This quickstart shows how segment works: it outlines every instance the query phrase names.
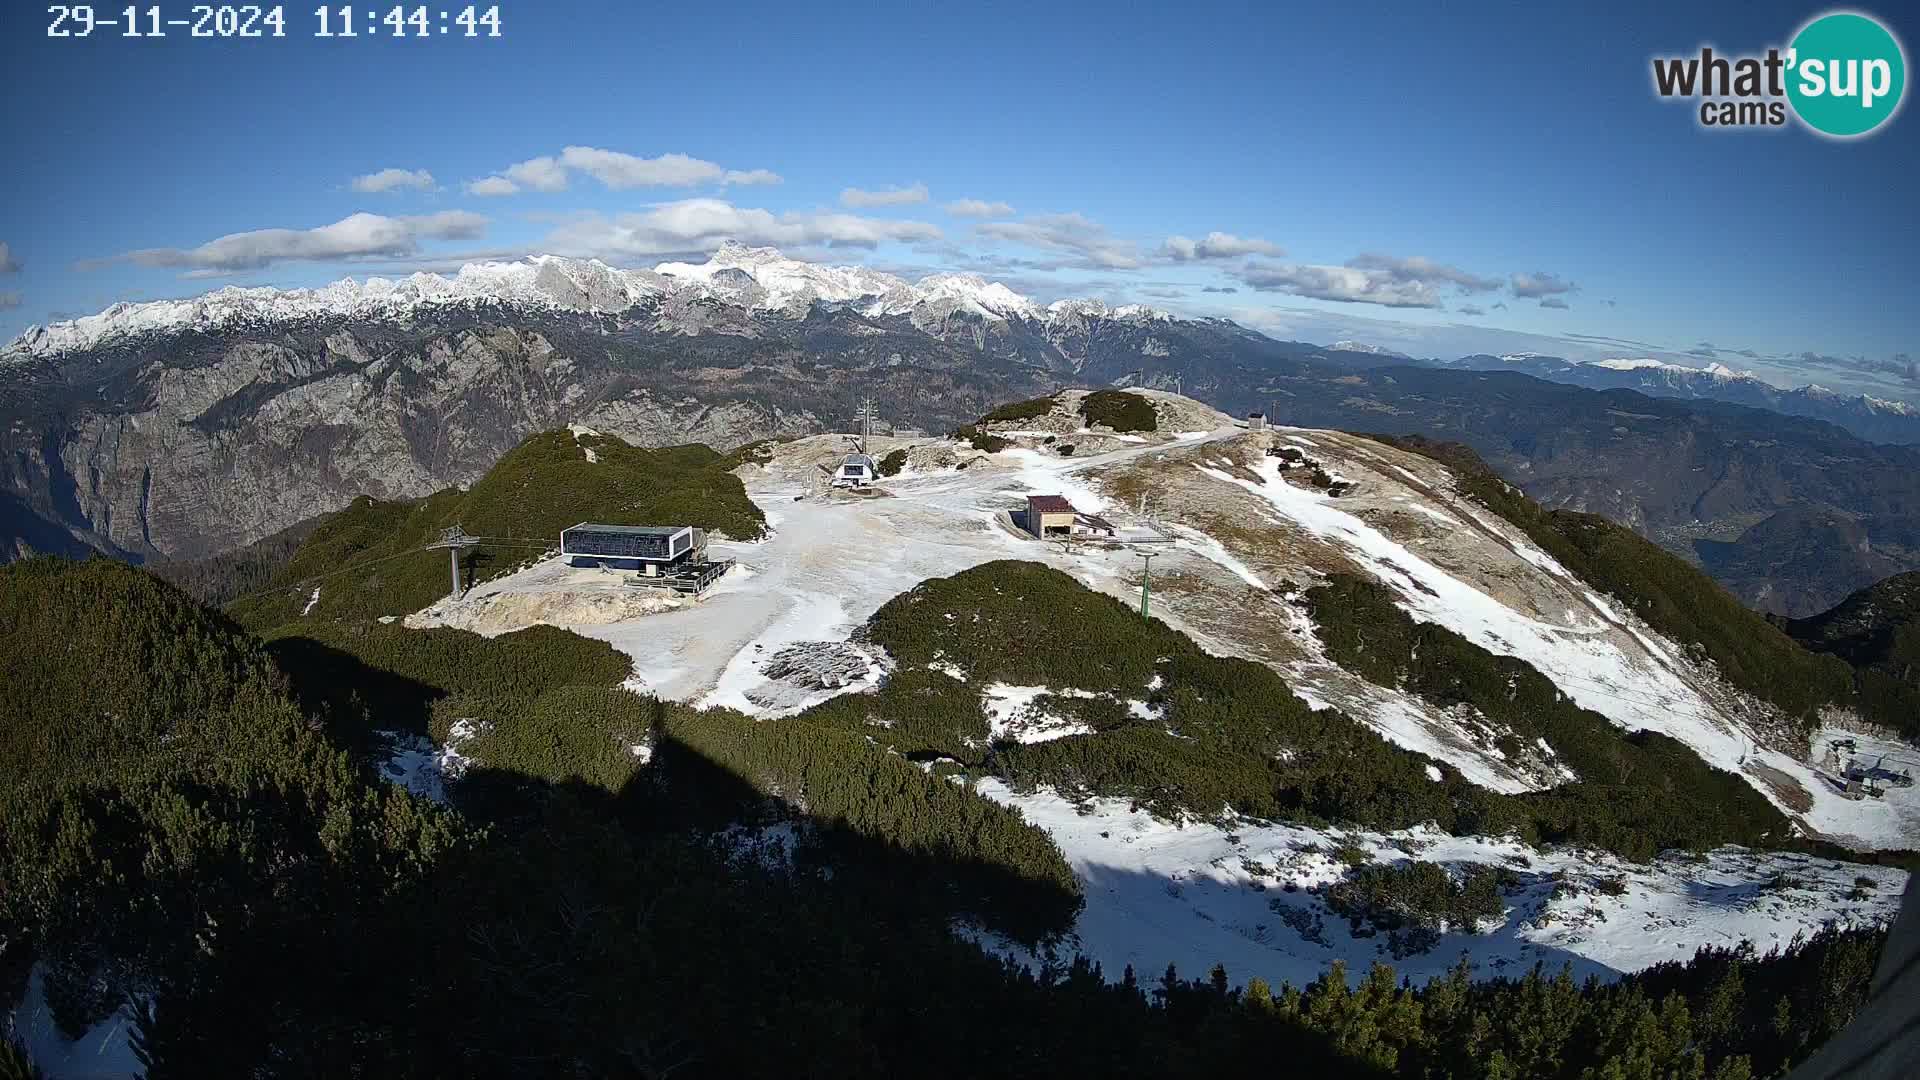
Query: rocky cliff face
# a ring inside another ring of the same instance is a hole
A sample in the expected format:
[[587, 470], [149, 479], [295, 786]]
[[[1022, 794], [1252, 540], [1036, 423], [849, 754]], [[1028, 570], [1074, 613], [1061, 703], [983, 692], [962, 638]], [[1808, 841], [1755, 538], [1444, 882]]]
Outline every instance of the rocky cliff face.
[[1225, 322], [1178, 320], [1148, 309], [1069, 300], [1044, 307], [974, 276], [937, 274], [914, 285], [882, 273], [796, 262], [770, 250], [726, 247], [706, 264], [664, 264], [654, 272], [554, 259], [468, 266], [454, 276], [341, 282], [315, 290], [224, 289], [193, 300], [119, 305], [97, 315], [32, 331], [0, 351], [0, 552], [101, 550], [134, 557], [192, 558], [233, 548], [365, 495], [408, 498], [472, 480], [529, 433], [580, 422], [646, 447], [698, 441], [724, 450], [758, 439], [845, 429], [862, 397], [876, 398], [887, 422], [928, 430], [951, 430], [999, 404], [1073, 381], [1174, 386], [1194, 372], [1192, 392], [1221, 389], [1288, 348]]
[[759, 439], [812, 433], [843, 422], [864, 385], [906, 390], [900, 424], [956, 425], [1002, 395], [1023, 393], [1036, 384], [1009, 369], [956, 380], [945, 348], [922, 338], [919, 354], [816, 356], [780, 340], [730, 338], [731, 349], [679, 348], [653, 334], [605, 337], [602, 327], [550, 316], [528, 320], [497, 312], [421, 326], [339, 324], [278, 331], [261, 339], [225, 333], [122, 345], [105, 358], [81, 353], [4, 375], [1, 484], [12, 494], [0, 524], [9, 553], [90, 546], [136, 556], [194, 557], [230, 549], [368, 494], [385, 499], [414, 497], [471, 481], [528, 434], [580, 422], [645, 447], [698, 442], [725, 449]]

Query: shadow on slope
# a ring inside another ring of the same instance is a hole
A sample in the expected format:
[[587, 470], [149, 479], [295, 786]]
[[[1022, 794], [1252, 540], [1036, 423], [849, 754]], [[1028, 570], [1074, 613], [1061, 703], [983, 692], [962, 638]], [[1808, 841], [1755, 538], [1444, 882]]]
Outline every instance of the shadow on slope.
[[[735, 1076], [798, 1072], [832, 1076], [1199, 1075], [1258, 1062], [1254, 1041], [1202, 1038], [1199, 1026], [1227, 1023], [1226, 1009], [1193, 1007], [1190, 1022], [1148, 1015], [1138, 990], [1110, 984], [1084, 964], [1033, 971], [1014, 969], [953, 936], [949, 927], [986, 890], [1005, 889], [1035, 900], [1037, 886], [989, 863], [962, 868], [870, 838], [845, 823], [811, 817], [683, 742], [662, 737], [648, 766], [617, 791], [577, 780], [557, 783], [503, 770], [476, 770], [458, 784], [458, 804], [487, 826], [486, 841], [440, 866], [426, 882], [375, 911], [292, 913], [250, 932], [248, 949], [226, 951], [193, 979], [162, 985], [138, 1036], [156, 1060], [150, 1078], [256, 1071], [267, 1076]], [[1285, 1038], [1290, 1058], [1345, 1073], [1353, 1070], [1327, 1037]], [[1212, 990], [1176, 984], [1166, 993], [1183, 999]]]

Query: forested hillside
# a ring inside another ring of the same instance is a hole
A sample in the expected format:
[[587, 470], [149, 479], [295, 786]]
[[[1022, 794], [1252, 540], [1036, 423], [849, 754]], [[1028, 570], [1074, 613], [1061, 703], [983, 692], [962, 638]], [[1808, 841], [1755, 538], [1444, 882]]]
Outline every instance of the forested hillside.
[[1920, 738], [1920, 572], [1896, 575], [1852, 594], [1833, 609], [1804, 619], [1777, 620], [1786, 633], [1812, 651], [1835, 656], [1854, 666], [1858, 707], [1867, 719], [1893, 728], [1911, 741]]
[[[0, 816], [0, 968], [14, 997], [35, 970], [62, 1025], [81, 1030], [132, 1000], [132, 1036], [151, 1076], [469, 1076], [830, 1074], [1203, 1076], [1285, 1060], [1324, 1072], [1442, 1076], [1575, 1075], [1606, 1062], [1639, 1061], [1642, 1075], [1764, 1076], [1811, 1051], [1858, 1008], [1879, 940], [1872, 932], [1826, 932], [1775, 957], [1719, 952], [1598, 987], [1539, 972], [1515, 980], [1471, 981], [1465, 969], [1426, 988], [1404, 988], [1382, 967], [1352, 991], [1338, 969], [1308, 988], [1230, 987], [1225, 971], [1108, 981], [1080, 965], [1014, 970], [947, 932], [958, 911], [1024, 935], [1073, 906], [1066, 882], [1012, 871], [1045, 864], [1048, 844], [999, 808], [811, 719], [775, 725], [663, 706], [611, 688], [534, 679], [518, 692], [482, 670], [387, 642], [369, 648], [393, 674], [448, 693], [441, 704], [492, 729], [447, 809], [381, 782], [336, 743], [327, 717], [301, 714], [303, 672], [280, 670], [257, 641], [145, 573], [115, 564], [31, 560], [0, 571], [0, 655], [6, 658], [5, 816]], [[1194, 656], [1138, 653], [1126, 677], [1161, 671], [1176, 709], [1233, 690]], [[645, 737], [645, 769], [624, 745], [596, 754], [591, 742]], [[81, 736], [94, 768], [51, 768]], [[26, 1075], [18, 1050], [0, 1050], [0, 1076]], [[899, 611], [884, 623], [897, 642], [914, 619]], [[789, 856], [778, 821], [804, 838]], [[502, 647], [539, 653], [539, 635]]]

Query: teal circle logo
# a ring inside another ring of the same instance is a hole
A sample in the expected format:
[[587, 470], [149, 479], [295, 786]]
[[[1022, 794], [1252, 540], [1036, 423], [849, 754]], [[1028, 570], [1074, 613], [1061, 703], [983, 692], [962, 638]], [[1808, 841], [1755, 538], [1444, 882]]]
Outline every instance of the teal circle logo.
[[1840, 139], [1868, 134], [1896, 114], [1904, 97], [1906, 65], [1903, 49], [1891, 32], [1874, 18], [1851, 12], [1836, 12], [1816, 18], [1800, 30], [1789, 47], [1787, 97], [1800, 120], [1819, 133]]

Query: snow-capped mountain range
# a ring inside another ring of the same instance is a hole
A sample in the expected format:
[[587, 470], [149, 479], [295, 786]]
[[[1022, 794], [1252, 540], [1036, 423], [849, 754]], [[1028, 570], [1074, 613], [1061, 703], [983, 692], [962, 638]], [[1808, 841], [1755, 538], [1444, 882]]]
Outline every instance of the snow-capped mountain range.
[[972, 274], [936, 273], [914, 281], [859, 266], [836, 267], [792, 259], [769, 247], [750, 247], [727, 242], [704, 263], [667, 262], [650, 269], [620, 269], [598, 261], [541, 255], [514, 262], [468, 263], [451, 275], [418, 273], [402, 278], [349, 278], [311, 289], [227, 287], [189, 299], [117, 304], [95, 315], [30, 328], [0, 352], [0, 359], [52, 357], [154, 333], [218, 330], [289, 323], [316, 318], [403, 319], [427, 309], [488, 303], [599, 314], [618, 314], [658, 302], [661, 310], [654, 329], [698, 333], [700, 323], [678, 319], [666, 301], [721, 301], [755, 313], [790, 318], [803, 317], [815, 304], [845, 305], [868, 317], [909, 315], [918, 326], [959, 314], [990, 322], [1020, 319], [1046, 324], [1089, 316], [1138, 321], [1169, 320], [1168, 314], [1139, 305], [1110, 306], [1098, 300], [1070, 299], [1042, 305], [1001, 284]]
[[[817, 305], [848, 310], [870, 319], [904, 317], [918, 330], [983, 346], [989, 330], [1017, 326], [1073, 356], [1071, 337], [1093, 325], [1151, 326], [1185, 320], [1139, 304], [1113, 306], [1096, 299], [1062, 299], [1046, 305], [973, 273], [934, 273], [914, 281], [861, 266], [833, 266], [790, 258], [776, 249], [725, 243], [704, 262], [663, 262], [650, 269], [622, 269], [602, 262], [539, 254], [516, 262], [471, 262], [452, 274], [416, 273], [403, 278], [348, 278], [315, 288], [224, 288], [186, 299], [116, 304], [97, 314], [29, 329], [0, 350], [0, 364], [54, 358], [155, 335], [276, 328], [316, 320], [404, 321], [438, 309], [490, 306], [593, 315], [627, 315], [656, 333], [699, 335], [713, 329], [704, 307], [718, 303], [756, 317], [787, 321], [803, 318]], [[1920, 442], [1920, 409], [1905, 402], [1840, 393], [1815, 385], [1789, 390], [1716, 362], [1697, 368], [1641, 356], [1579, 361], [1541, 353], [1522, 352], [1422, 361], [1382, 345], [1344, 339], [1326, 347], [1329, 352], [1361, 353], [1439, 367], [1516, 370], [1552, 381], [1600, 389], [1628, 388], [1657, 396], [1715, 399], [1830, 420], [1872, 441]], [[1250, 338], [1258, 335], [1219, 320], [1194, 320]], [[1159, 356], [1164, 343], [1142, 342], [1142, 356]]]
[[1339, 340], [1327, 346], [1327, 350], [1361, 353], [1403, 359], [1410, 361], [1414, 359], [1411, 355], [1382, 345], [1351, 340]]
[[1829, 421], [1873, 442], [1909, 444], [1920, 443], [1920, 409], [1907, 402], [1841, 392], [1815, 384], [1789, 389], [1767, 381], [1757, 373], [1714, 362], [1695, 367], [1650, 357], [1620, 357], [1579, 361], [1543, 353], [1515, 352], [1498, 355], [1478, 354], [1447, 360], [1427, 360], [1427, 366], [1458, 369], [1516, 371], [1550, 381], [1595, 389], [1631, 389], [1651, 396], [1727, 402]]
[[1697, 368], [1674, 364], [1651, 358], [1610, 358], [1583, 362], [1589, 366], [1618, 371], [1636, 371], [1653, 370], [1685, 373], [1689, 375], [1702, 375], [1724, 380], [1743, 379], [1760, 379], [1756, 372], [1750, 371], [1737, 371], [1717, 362], [1713, 362]]

